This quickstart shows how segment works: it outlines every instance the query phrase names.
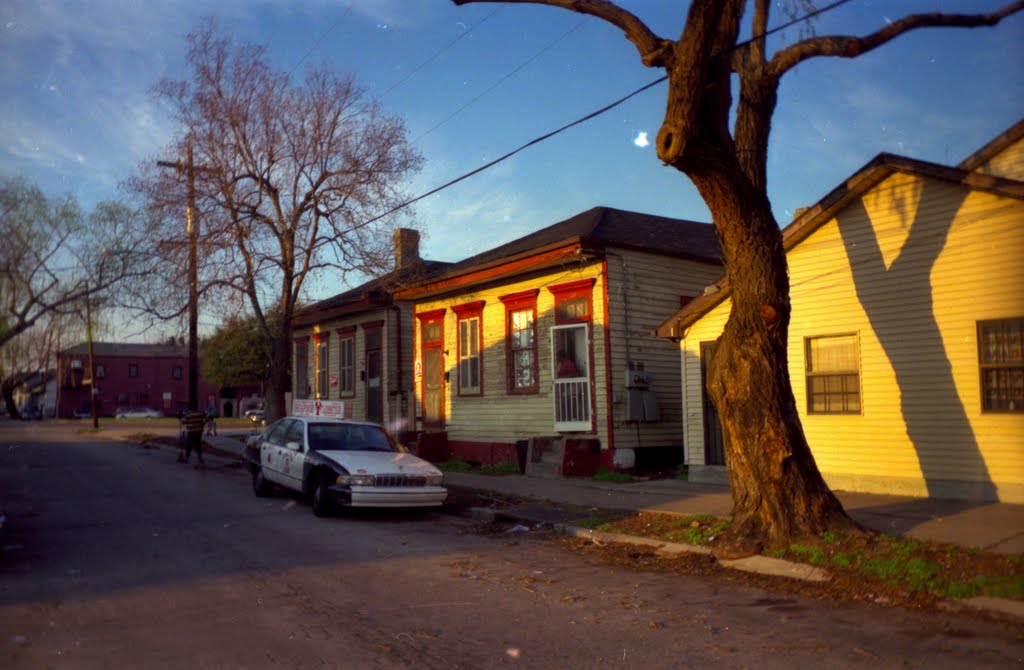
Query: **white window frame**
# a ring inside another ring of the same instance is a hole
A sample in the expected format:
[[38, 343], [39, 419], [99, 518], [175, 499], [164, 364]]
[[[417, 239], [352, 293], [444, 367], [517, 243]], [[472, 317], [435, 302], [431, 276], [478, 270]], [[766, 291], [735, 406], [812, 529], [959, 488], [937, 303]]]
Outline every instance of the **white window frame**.
[[[551, 370], [552, 380], [552, 414], [554, 430], [558, 432], [568, 432], [589, 431], [593, 429], [593, 414], [591, 404], [591, 383], [590, 366], [592, 342], [589, 323], [572, 323], [563, 325], [552, 326], [550, 333]], [[582, 329], [584, 341], [583, 350], [574, 352], [578, 376], [561, 378], [557, 377], [557, 336], [559, 331]]]

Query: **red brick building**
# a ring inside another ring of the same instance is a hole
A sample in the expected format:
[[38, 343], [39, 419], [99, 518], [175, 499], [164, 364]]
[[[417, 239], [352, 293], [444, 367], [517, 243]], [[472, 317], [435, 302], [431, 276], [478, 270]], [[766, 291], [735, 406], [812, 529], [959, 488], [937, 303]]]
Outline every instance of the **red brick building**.
[[[99, 416], [113, 416], [118, 407], [148, 407], [161, 411], [167, 416], [176, 416], [179, 409], [188, 407], [188, 352], [185, 346], [165, 344], [93, 343], [93, 349], [97, 394], [97, 408]], [[88, 410], [90, 387], [88, 383], [89, 358], [87, 345], [83, 343], [59, 353], [57, 358], [58, 390], [56, 417], [69, 418], [78, 410]], [[219, 389], [207, 382], [200, 376], [198, 390], [198, 404], [201, 409], [210, 406], [219, 407]]]

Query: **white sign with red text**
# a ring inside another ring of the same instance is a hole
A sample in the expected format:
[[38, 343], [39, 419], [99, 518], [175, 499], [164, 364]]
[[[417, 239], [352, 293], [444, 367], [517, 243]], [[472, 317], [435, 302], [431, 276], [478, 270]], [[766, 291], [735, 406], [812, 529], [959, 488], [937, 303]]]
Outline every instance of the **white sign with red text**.
[[344, 418], [344, 401], [304, 399], [294, 399], [293, 405], [292, 415], [297, 416], [335, 418]]

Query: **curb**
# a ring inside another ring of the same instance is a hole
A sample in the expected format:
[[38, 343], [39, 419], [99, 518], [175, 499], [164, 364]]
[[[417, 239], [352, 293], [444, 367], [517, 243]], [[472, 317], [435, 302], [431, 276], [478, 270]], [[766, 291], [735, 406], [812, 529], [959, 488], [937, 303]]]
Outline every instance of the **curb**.
[[[821, 583], [829, 581], [831, 577], [828, 571], [822, 568], [771, 557], [757, 555], [740, 559], [716, 560], [724, 567], [774, 577], [787, 578], [810, 582]], [[653, 547], [658, 555], [668, 557], [689, 553], [710, 555], [712, 550], [703, 546], [669, 542], [636, 536], [605, 532], [561, 523], [553, 523], [553, 528], [558, 534], [605, 543], [627, 544]], [[990, 614], [1024, 621], [1024, 601], [984, 596], [962, 599], [950, 599], [940, 602], [940, 606], [950, 610], [971, 609]], [[496, 521], [534, 523], [532, 519], [524, 519], [512, 513], [488, 508], [473, 507], [468, 509], [469, 517], [488, 524]]]

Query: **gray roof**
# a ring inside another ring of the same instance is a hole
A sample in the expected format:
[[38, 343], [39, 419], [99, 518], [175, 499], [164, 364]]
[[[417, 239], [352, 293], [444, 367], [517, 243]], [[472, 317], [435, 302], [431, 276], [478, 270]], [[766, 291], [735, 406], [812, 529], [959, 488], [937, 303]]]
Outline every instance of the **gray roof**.
[[672, 218], [598, 206], [530, 234], [463, 260], [453, 265], [446, 274], [452, 275], [473, 267], [490, 264], [563, 242], [579, 241], [593, 246], [626, 248], [703, 261], [722, 262], [721, 250], [712, 224]]
[[363, 309], [371, 305], [385, 305], [389, 303], [391, 292], [401, 288], [405, 288], [438, 275], [451, 266], [449, 262], [418, 260], [396, 270], [351, 289], [307, 306], [297, 311], [293, 317], [293, 322], [297, 325], [317, 322], [325, 313], [343, 311], [347, 308]]

